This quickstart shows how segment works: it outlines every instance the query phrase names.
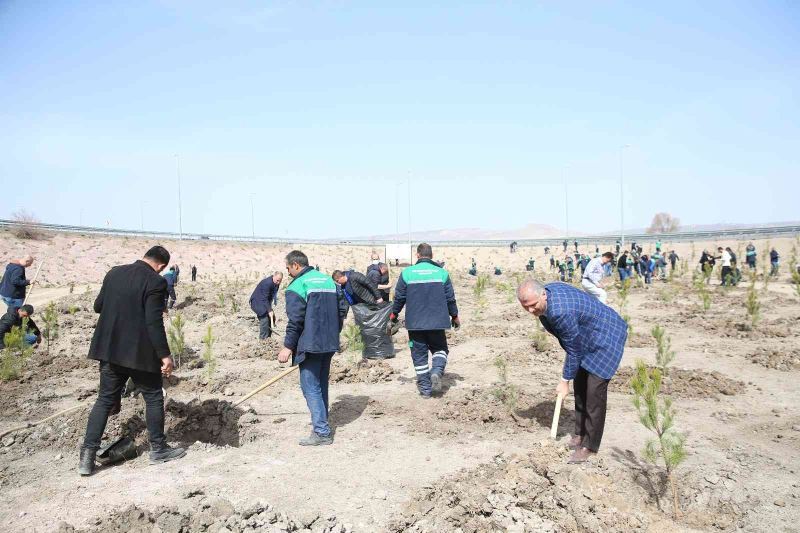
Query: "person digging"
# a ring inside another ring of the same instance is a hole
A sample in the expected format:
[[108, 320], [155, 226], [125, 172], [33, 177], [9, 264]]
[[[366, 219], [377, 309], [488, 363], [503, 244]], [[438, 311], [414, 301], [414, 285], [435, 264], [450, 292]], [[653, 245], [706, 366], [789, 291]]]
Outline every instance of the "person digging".
[[522, 307], [538, 318], [546, 331], [555, 336], [566, 353], [561, 379], [556, 388], [557, 395], [564, 398], [569, 392], [569, 382], [574, 380], [575, 404], [575, 432], [568, 446], [575, 451], [569, 459], [568, 463], [583, 463], [597, 453], [602, 439], [606, 417], [608, 384], [616, 372], [622, 357], [627, 336], [627, 324], [614, 310], [591, 295], [570, 285], [556, 282], [544, 284], [529, 278], [518, 287], [517, 296]]
[[259, 339], [264, 340], [270, 337], [277, 322], [273, 307], [277, 302], [277, 297], [279, 289], [283, 279], [283, 274], [276, 271], [273, 275], [265, 278], [257, 285], [252, 294], [249, 301], [251, 308], [256, 315], [259, 322]]
[[[429, 244], [423, 243], [417, 247], [417, 264], [402, 271], [395, 287], [395, 298], [387, 329], [387, 335], [396, 332], [399, 314], [406, 308], [405, 321], [409, 336], [409, 342], [419, 393], [424, 398], [430, 398], [433, 392], [441, 392], [442, 378], [448, 361], [449, 351], [446, 335], [446, 330], [460, 327], [459, 313], [453, 287], [448, 272], [434, 263], [432, 249]], [[429, 367], [429, 351], [432, 355]]]
[[[7, 312], [0, 319], [0, 349], [5, 348], [4, 338], [7, 333], [11, 332], [12, 328], [17, 327], [21, 329], [26, 324], [26, 330], [24, 333], [24, 343], [31, 346], [37, 346], [41, 343], [42, 337], [39, 329], [31, 317], [34, 313], [34, 309], [29, 303], [18, 308], [14, 307], [10, 307]], [[24, 320], [27, 319], [27, 324]]]
[[118, 409], [126, 382], [130, 377], [146, 402], [145, 416], [151, 449], [149, 458], [151, 464], [159, 464], [183, 457], [186, 453], [185, 449], [169, 447], [164, 431], [164, 402], [162, 377], [170, 376], [174, 367], [162, 319], [168, 295], [167, 282], [160, 274], [169, 264], [170, 253], [160, 245], [149, 249], [142, 259], [131, 264], [113, 267], [105, 277], [100, 291], [94, 303], [94, 311], [100, 314], [91, 343], [88, 358], [99, 361], [100, 382], [97, 399], [90, 413], [83, 444], [80, 451], [79, 474], [87, 476], [94, 472], [95, 460], [109, 416]]

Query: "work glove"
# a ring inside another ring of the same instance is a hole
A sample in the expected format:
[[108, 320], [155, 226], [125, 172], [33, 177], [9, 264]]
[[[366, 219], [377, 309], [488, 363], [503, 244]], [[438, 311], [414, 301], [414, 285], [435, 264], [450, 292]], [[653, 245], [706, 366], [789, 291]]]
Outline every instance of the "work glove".
[[451, 318], [451, 326], [456, 330], [458, 330], [461, 326], [459, 316], [455, 316]]
[[386, 334], [391, 337], [399, 331], [399, 322], [397, 317], [393, 312], [390, 316], [386, 326]]

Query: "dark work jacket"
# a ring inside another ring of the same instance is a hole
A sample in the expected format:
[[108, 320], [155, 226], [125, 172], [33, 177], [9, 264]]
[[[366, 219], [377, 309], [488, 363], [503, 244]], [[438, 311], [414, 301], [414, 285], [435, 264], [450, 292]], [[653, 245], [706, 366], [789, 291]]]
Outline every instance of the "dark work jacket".
[[29, 280], [25, 279], [25, 267], [18, 264], [9, 263], [6, 267], [2, 282], [0, 285], [0, 296], [16, 299], [25, 299], [25, 288], [30, 284]]
[[396, 317], [406, 307], [405, 321], [407, 330], [414, 331], [447, 330], [451, 327], [450, 317], [458, 317], [458, 309], [453, 287], [447, 271], [435, 264], [431, 259], [420, 259], [414, 266], [404, 269], [398, 279], [395, 289], [395, 297], [392, 312]]
[[88, 357], [95, 360], [104, 361], [128, 368], [160, 374], [161, 358], [171, 356], [162, 318], [167, 297], [167, 281], [143, 261], [137, 261], [133, 264], [113, 267], [105, 277], [101, 289], [94, 303], [94, 311], [100, 314], [93, 336]]
[[262, 318], [272, 311], [272, 306], [276, 304], [279, 286], [275, 284], [271, 275], [261, 281], [254, 290], [249, 301], [251, 308], [258, 318]]
[[[386, 274], [381, 274], [380, 268], [384, 263], [380, 263], [376, 265], [370, 265], [367, 270], [367, 277], [374, 283], [376, 287], [380, 285], [388, 285], [390, 280], [388, 271], [388, 267]], [[378, 289], [384, 301], [389, 301], [390, 292], [388, 289]]]
[[303, 269], [295, 279], [290, 283], [285, 292], [286, 309], [288, 321], [283, 345], [293, 351], [295, 364], [302, 363], [307, 353], [314, 354], [333, 353], [339, 350], [339, 335], [344, 321], [343, 308], [339, 301], [337, 286], [330, 277], [317, 271], [310, 266]]
[[351, 270], [345, 274], [348, 280], [344, 287], [344, 291], [349, 295], [348, 301], [352, 300], [351, 305], [362, 303], [370, 305], [374, 305], [381, 296], [375, 284], [371, 280], [361, 273]]
[[[18, 309], [17, 307], [10, 307], [7, 312], [0, 319], [0, 348], [5, 348], [4, 339], [5, 335], [10, 332], [13, 327], [22, 327], [23, 322], [23, 318], [19, 316]], [[27, 332], [34, 333], [37, 337], [41, 337], [41, 333], [34, 321], [29, 316], [27, 324]]]

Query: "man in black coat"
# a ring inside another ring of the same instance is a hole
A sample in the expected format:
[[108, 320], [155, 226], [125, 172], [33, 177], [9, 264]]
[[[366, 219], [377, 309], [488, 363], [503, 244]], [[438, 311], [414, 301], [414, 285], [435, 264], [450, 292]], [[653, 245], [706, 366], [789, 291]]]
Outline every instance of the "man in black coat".
[[389, 270], [387, 265], [380, 262], [376, 264], [372, 264], [368, 267], [366, 275], [378, 289], [382, 298], [385, 302], [390, 300], [390, 283]]
[[100, 314], [93, 336], [88, 357], [99, 361], [100, 381], [97, 400], [89, 416], [85, 438], [81, 449], [79, 471], [80, 475], [92, 475], [95, 464], [95, 458], [109, 415], [120, 403], [122, 390], [130, 377], [146, 401], [146, 419], [151, 448], [150, 457], [151, 464], [161, 463], [182, 457], [186, 454], [185, 449], [168, 447], [164, 430], [164, 401], [161, 376], [169, 376], [174, 368], [162, 319], [167, 293], [167, 282], [159, 274], [169, 264], [170, 253], [161, 246], [155, 246], [146, 253], [143, 259], [132, 264], [114, 267], [105, 277], [100, 291], [94, 303], [94, 311]]
[[283, 277], [282, 272], [276, 272], [271, 276], [263, 279], [256, 287], [251, 296], [249, 301], [251, 308], [256, 315], [259, 321], [259, 338], [263, 340], [270, 337], [274, 326], [277, 321], [273, 308], [277, 301], [277, 296]]
[[333, 280], [343, 289], [345, 297], [350, 306], [362, 303], [372, 306], [383, 303], [384, 301], [376, 285], [368, 278], [363, 274], [352, 270], [344, 272], [337, 270], [332, 273]]
[[[31, 317], [35, 311], [31, 305], [26, 304], [19, 308], [13, 307], [9, 308], [6, 314], [0, 318], [0, 349], [5, 348], [4, 338], [7, 333], [11, 332], [12, 328], [17, 327], [21, 328], [25, 325], [24, 339], [26, 344], [31, 345], [38, 345], [41, 341], [41, 333]], [[27, 317], [27, 323], [24, 322]]]

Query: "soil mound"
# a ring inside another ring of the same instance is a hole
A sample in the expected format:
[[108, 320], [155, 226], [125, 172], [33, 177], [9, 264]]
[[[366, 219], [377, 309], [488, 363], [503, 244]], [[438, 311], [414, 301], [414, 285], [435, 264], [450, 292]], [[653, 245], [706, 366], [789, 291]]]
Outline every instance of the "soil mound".
[[[731, 379], [716, 371], [707, 372], [703, 370], [691, 369], [669, 368], [669, 374], [662, 379], [662, 390], [665, 394], [680, 398], [694, 399], [707, 398], [717, 398], [721, 395], [732, 396], [741, 393], [746, 386], [744, 382]], [[631, 393], [630, 381], [635, 373], [635, 369], [631, 367], [621, 367], [609, 384], [609, 390], [616, 392]]]
[[397, 377], [397, 371], [384, 361], [380, 360], [361, 359], [356, 365], [351, 365], [334, 357], [331, 369], [330, 378], [333, 383], [367, 383], [372, 384], [391, 381]]
[[[58, 533], [108, 533], [149, 532], [158, 531], [164, 533], [224, 532], [237, 533], [257, 531], [270, 532], [298, 532], [343, 533], [353, 531], [349, 527], [339, 523], [335, 517], [323, 518], [318, 515], [305, 518], [291, 517], [267, 504], [257, 503], [237, 511], [229, 500], [204, 498], [199, 503], [192, 506], [191, 510], [181, 511], [174, 507], [159, 507], [151, 511], [133, 505], [113, 512], [108, 516], [98, 519], [93, 526], [87, 529], [78, 529], [64, 522], [59, 525]], [[191, 493], [186, 497], [193, 497]]]
[[[492, 531], [583, 532], [590, 531], [624, 532], [637, 531], [669, 531], [684, 530], [680, 526], [730, 528], [743, 511], [730, 506], [717, 506], [706, 488], [699, 490], [696, 480], [689, 474], [682, 480], [681, 507], [685, 513], [683, 525], [675, 523], [660, 509], [669, 498], [665, 493], [666, 486], [663, 479], [653, 481], [654, 474], [634, 461], [632, 470], [627, 465], [600, 459], [580, 467], [564, 464], [569, 451], [562, 445], [549, 441], [541, 441], [528, 456], [499, 456], [491, 463], [455, 475], [422, 490], [390, 524], [390, 532], [455, 532], [474, 533]], [[649, 481], [641, 481], [645, 471]], [[697, 494], [706, 494], [707, 498], [700, 498]]]
[[778, 349], [766, 347], [757, 347], [753, 352], [747, 355], [747, 358], [754, 363], [770, 369], [785, 371], [790, 371], [800, 369], [800, 349], [787, 347], [787, 348]]

